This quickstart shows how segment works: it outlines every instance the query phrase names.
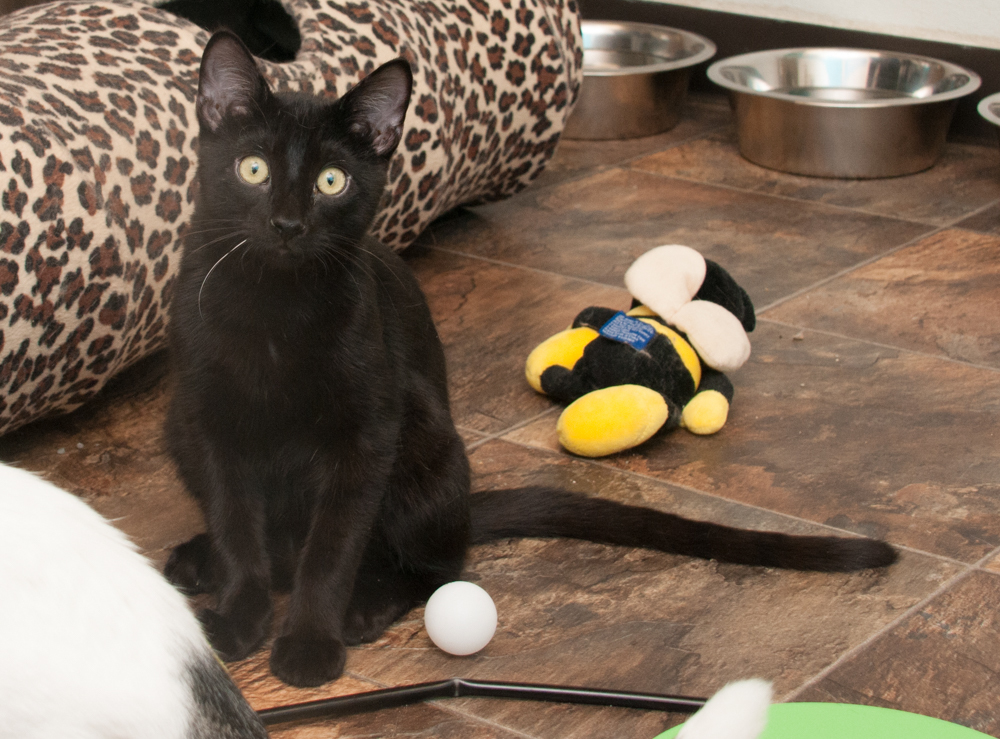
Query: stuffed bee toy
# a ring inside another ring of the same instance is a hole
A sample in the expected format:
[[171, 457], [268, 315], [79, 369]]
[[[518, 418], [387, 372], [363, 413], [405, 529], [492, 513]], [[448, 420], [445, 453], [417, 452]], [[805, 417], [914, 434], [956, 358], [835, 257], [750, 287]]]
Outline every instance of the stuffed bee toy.
[[568, 405], [560, 417], [557, 428], [561, 445], [573, 454], [600, 458], [638, 445], [660, 432], [681, 426], [696, 434], [715, 434], [726, 422], [734, 388], [724, 373], [738, 369], [751, 355], [747, 333], [755, 327], [755, 312], [749, 296], [722, 267], [687, 246], [665, 244], [641, 255], [626, 272], [625, 283], [634, 300], [628, 312], [593, 306], [581, 311], [569, 328], [545, 340], [531, 352], [526, 363], [526, 379], [534, 389]]

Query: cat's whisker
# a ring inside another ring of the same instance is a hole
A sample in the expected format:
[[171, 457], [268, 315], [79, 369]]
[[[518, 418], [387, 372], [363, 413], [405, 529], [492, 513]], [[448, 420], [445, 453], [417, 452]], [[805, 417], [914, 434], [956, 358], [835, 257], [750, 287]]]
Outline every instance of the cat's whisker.
[[[322, 251], [335, 259], [338, 255], [344, 258], [347, 263], [357, 266], [364, 275], [371, 282], [376, 285], [380, 284], [377, 274], [372, 270], [370, 266], [349, 251], [341, 250], [331, 249]], [[338, 259], [337, 263], [351, 276], [355, 283], [355, 285], [359, 287], [357, 280], [354, 275], [345, 262]], [[347, 242], [353, 245], [358, 246], [358, 244], [353, 242]]]
[[184, 236], [200, 235], [229, 229], [230, 230], [234, 229], [234, 225], [228, 225], [215, 226], [189, 231], [184, 234]]
[[359, 248], [370, 256], [376, 259], [385, 266], [388, 271], [393, 275], [400, 286], [405, 286], [405, 284], [401, 278], [379, 255], [359, 244]]
[[327, 260], [333, 260], [337, 265], [343, 269], [345, 273], [349, 275], [357, 288], [361, 288], [353, 274], [346, 264], [338, 258], [336, 253], [331, 250], [322, 250], [318, 253], [320, 258], [327, 270], [327, 274], [329, 274], [329, 265]]
[[[230, 232], [205, 243], [193, 250], [192, 253], [199, 251], [229, 238], [239, 238], [240, 234], [239, 232]], [[244, 243], [248, 239], [244, 238]]]
[[[339, 252], [360, 268], [376, 288], [384, 292], [395, 310], [395, 303], [393, 299], [392, 291], [387, 288], [378, 277], [378, 275], [366, 261], [347, 251], [340, 250]], [[339, 239], [343, 242], [377, 260], [385, 266], [388, 272], [392, 274], [400, 285], [405, 287], [405, 284], [397, 273], [378, 255], [365, 247], [362, 241], [347, 239]]]
[[235, 250], [246, 243], [247, 239], [246, 238], [228, 251], [216, 261], [206, 274], [199, 289], [197, 303], [199, 314], [203, 322], [205, 321], [201, 305], [203, 291], [206, 283], [211, 274], [220, 263]]

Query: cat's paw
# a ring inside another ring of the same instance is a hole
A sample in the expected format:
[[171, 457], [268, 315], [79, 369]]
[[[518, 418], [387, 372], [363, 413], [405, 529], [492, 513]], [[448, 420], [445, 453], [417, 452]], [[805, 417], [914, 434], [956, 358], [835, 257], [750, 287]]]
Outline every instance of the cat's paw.
[[411, 605], [408, 601], [381, 603], [376, 606], [367, 603], [359, 606], [353, 603], [345, 617], [343, 629], [345, 643], [352, 645], [372, 642], [376, 640], [396, 621], [400, 618], [410, 609]]
[[428, 598], [435, 588], [435, 584], [418, 576], [384, 571], [376, 574], [359, 574], [345, 617], [343, 628], [344, 639], [347, 644], [353, 645], [375, 641], [396, 621], [406, 614], [411, 608]]
[[263, 621], [228, 617], [212, 609], [204, 609], [198, 613], [198, 618], [212, 647], [224, 661], [233, 661], [243, 659], [255, 651], [264, 641], [267, 635], [269, 619]]
[[164, 568], [164, 574], [168, 581], [184, 593], [191, 595], [215, 591], [216, 585], [211, 560], [211, 547], [208, 535], [203, 533], [174, 548]]
[[343, 673], [346, 657], [346, 648], [341, 641], [330, 638], [311, 638], [292, 635], [280, 636], [275, 642], [270, 657], [271, 671], [281, 680], [291, 685], [299, 687], [311, 687], [318, 686], [335, 679]]

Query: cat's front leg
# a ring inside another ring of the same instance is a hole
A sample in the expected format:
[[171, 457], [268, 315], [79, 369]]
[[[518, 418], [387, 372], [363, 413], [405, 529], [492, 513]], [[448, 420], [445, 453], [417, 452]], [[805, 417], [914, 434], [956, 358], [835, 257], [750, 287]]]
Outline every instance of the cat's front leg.
[[273, 613], [270, 585], [270, 570], [265, 537], [265, 500], [264, 487], [252, 464], [217, 451], [206, 437], [188, 434], [195, 441], [177, 456], [181, 472], [188, 486], [202, 504], [209, 532], [179, 546], [172, 557], [169, 572], [175, 581], [208, 576], [211, 588], [218, 594], [217, 608], [204, 610], [198, 615], [213, 647], [225, 661], [242, 659], [258, 648], [268, 635]]
[[242, 659], [257, 649], [268, 635], [273, 613], [269, 563], [267, 555], [265, 531], [265, 504], [263, 492], [253, 475], [244, 473], [230, 477], [221, 487], [221, 491], [208, 501], [209, 530], [215, 557], [214, 563], [222, 571], [217, 610], [206, 610], [198, 615], [214, 648], [226, 661]]
[[288, 612], [281, 634], [275, 641], [270, 658], [271, 670], [286, 683], [301, 687], [317, 686], [342, 675], [346, 659], [343, 624], [362, 558], [388, 479], [388, 473], [379, 472], [377, 462], [370, 465], [361, 460], [353, 463], [354, 475], [341, 465], [336, 480], [318, 502], [299, 562]]
[[168, 581], [188, 596], [204, 593], [215, 593], [218, 587], [217, 568], [213, 564], [214, 557], [211, 550], [211, 541], [208, 533], [202, 533], [173, 548], [164, 570], [164, 574]]

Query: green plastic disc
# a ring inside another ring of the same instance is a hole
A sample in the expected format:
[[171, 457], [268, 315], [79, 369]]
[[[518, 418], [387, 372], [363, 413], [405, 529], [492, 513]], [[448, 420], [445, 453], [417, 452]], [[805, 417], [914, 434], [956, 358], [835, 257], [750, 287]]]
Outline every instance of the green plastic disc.
[[[789, 703], [770, 705], [767, 727], [758, 739], [981, 739], [987, 735], [969, 728], [938, 719], [901, 711], [872, 706], [829, 703]], [[660, 735], [655, 739], [673, 739], [681, 729], [681, 724]]]

